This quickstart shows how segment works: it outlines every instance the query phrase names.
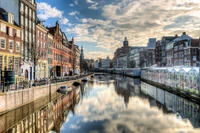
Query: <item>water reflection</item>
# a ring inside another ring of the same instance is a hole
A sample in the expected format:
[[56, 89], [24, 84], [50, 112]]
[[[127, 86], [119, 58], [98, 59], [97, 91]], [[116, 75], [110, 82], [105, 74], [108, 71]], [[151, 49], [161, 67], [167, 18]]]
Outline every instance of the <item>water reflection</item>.
[[[71, 93], [66, 95], [60, 95], [54, 100], [50, 102], [44, 98], [39, 101], [36, 101], [27, 106], [1, 116], [0, 117], [0, 132], [51, 132], [88, 133], [103, 133], [101, 132], [110, 133], [162, 133], [185, 132], [200, 132], [197, 128], [200, 126], [200, 112], [199, 105], [184, 99], [180, 97], [140, 81], [141, 80], [117, 75], [106, 75], [95, 75], [94, 79], [82, 84]], [[13, 118], [12, 123], [10, 118]], [[15, 115], [19, 113], [22, 115]], [[7, 124], [3, 124], [4, 121]]]
[[62, 125], [66, 120], [69, 111], [75, 113], [75, 106], [80, 100], [80, 89], [74, 87], [73, 91], [65, 95], [62, 95], [58, 93], [55, 93], [52, 97], [52, 98], [56, 98], [50, 102], [49, 101], [49, 97], [45, 97], [35, 101], [31, 103], [24, 106], [20, 107], [5, 114], [0, 116], [0, 132], [2, 133], [6, 132], [11, 133], [16, 133], [31, 132], [36, 133], [43, 132], [54, 131], [59, 133]]
[[[146, 89], [147, 93], [141, 92], [140, 84], [140, 80], [116, 75], [99, 75], [95, 76], [95, 80], [106, 81], [112, 77], [116, 82], [108, 82], [104, 83], [98, 82], [87, 83], [84, 87], [88, 91], [87, 95], [83, 96], [82, 102], [76, 106], [76, 115], [69, 117], [68, 122], [64, 123], [63, 126], [62, 132], [79, 133], [89, 133], [87, 132], [96, 133], [106, 132], [111, 133], [122, 133], [136, 132], [149, 133], [162, 132], [166, 133], [177, 132], [200, 132], [196, 129], [194, 129], [192, 123], [188, 119], [184, 119], [181, 115], [177, 115], [176, 111], [173, 112], [165, 106], [165, 97], [166, 93], [159, 89], [153, 90], [155, 89]], [[141, 86], [145, 86], [143, 82]]]

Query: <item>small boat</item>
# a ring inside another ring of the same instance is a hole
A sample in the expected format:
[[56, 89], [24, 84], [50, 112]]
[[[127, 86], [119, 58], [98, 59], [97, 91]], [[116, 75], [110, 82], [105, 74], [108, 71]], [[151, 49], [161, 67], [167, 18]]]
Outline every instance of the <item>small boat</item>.
[[64, 86], [60, 86], [57, 91], [57, 92], [64, 93], [71, 91], [73, 89], [70, 87]]
[[87, 82], [89, 79], [90, 78], [84, 77], [82, 80], [82, 82]]

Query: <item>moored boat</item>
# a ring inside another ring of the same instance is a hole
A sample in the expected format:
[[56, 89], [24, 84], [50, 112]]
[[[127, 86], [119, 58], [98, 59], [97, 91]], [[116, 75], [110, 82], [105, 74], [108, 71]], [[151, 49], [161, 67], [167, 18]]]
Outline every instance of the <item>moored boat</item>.
[[89, 81], [89, 78], [85, 77], [82, 79], [82, 82], [86, 82]]
[[61, 86], [58, 88], [58, 92], [63, 93], [65, 93], [71, 91], [73, 89], [70, 87], [65, 86]]

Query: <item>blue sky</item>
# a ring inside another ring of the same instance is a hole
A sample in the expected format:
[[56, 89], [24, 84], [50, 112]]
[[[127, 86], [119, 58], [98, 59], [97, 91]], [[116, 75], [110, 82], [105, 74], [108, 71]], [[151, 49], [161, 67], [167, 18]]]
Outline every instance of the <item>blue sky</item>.
[[168, 35], [173, 35], [177, 34], [180, 35], [185, 32], [194, 38], [200, 38], [200, 0], [150, 0], [152, 1], [146, 0], [36, 0], [38, 13], [38, 18], [45, 21], [45, 26], [54, 26], [56, 21], [58, 20], [60, 24], [61, 28], [66, 34], [69, 41], [73, 36], [75, 39], [75, 43], [79, 46], [84, 46], [84, 53], [86, 58], [91, 58], [95, 59], [100, 58], [105, 58], [108, 56], [112, 58], [115, 50], [119, 47], [121, 47], [125, 36], [128, 38], [130, 46], [143, 46], [147, 44], [149, 38], [154, 37], [159, 39], [163, 36]]

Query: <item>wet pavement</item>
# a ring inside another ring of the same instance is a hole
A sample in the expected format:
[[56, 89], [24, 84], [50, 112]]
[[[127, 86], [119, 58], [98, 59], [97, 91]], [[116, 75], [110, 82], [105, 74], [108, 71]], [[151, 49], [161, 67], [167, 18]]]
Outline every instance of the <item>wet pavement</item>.
[[[1, 131], [14, 132], [26, 131], [33, 132], [44, 132], [79, 133], [168, 133], [199, 132], [200, 122], [200, 110], [199, 105], [195, 103], [155, 87], [140, 81], [140, 79], [136, 79], [115, 75], [108, 75], [106, 74], [102, 75], [95, 75], [94, 79], [82, 84], [78, 87], [76, 87], [68, 94], [59, 96], [54, 100], [45, 102], [43, 106], [40, 102], [32, 103], [30, 114], [22, 115], [22, 121], [18, 120], [13, 115], [14, 121], [9, 127], [8, 124], [4, 125], [0, 124], [0, 129], [5, 128]], [[6, 115], [0, 116], [0, 118], [8, 123], [10, 115]], [[28, 112], [24, 109], [23, 109], [24, 113]], [[36, 105], [40, 103], [40, 106]]]

